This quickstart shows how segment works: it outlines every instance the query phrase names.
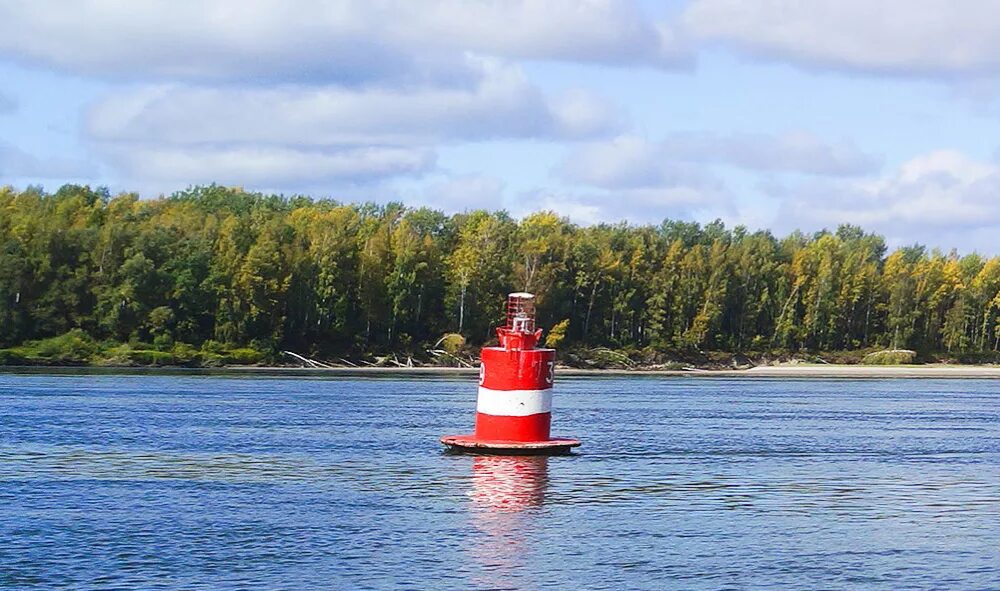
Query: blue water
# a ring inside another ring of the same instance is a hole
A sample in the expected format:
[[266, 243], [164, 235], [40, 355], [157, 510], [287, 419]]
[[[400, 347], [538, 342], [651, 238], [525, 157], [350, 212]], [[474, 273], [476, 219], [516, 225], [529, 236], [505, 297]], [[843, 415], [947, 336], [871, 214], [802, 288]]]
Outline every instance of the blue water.
[[0, 589], [1000, 589], [1000, 380], [941, 380], [559, 379], [553, 432], [580, 437], [585, 443], [575, 456], [547, 458], [460, 457], [443, 453], [436, 440], [441, 434], [467, 431], [472, 421], [476, 379], [328, 379], [200, 376], [60, 376], [0, 374]]

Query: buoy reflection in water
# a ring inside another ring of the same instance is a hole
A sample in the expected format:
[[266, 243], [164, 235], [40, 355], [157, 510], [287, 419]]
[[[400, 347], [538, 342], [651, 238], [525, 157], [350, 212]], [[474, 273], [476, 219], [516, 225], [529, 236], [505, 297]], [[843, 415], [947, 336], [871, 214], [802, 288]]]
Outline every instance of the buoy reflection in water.
[[543, 506], [548, 479], [548, 456], [478, 456], [473, 459], [470, 495], [471, 501], [470, 516], [480, 538], [469, 547], [471, 563], [476, 565], [474, 583], [481, 588], [519, 588], [519, 573], [523, 573], [525, 556], [531, 554], [530, 542], [534, 518], [532, 510]]
[[548, 456], [476, 456], [473, 461], [472, 487], [470, 493], [474, 506], [491, 512], [512, 513], [543, 505], [548, 479]]

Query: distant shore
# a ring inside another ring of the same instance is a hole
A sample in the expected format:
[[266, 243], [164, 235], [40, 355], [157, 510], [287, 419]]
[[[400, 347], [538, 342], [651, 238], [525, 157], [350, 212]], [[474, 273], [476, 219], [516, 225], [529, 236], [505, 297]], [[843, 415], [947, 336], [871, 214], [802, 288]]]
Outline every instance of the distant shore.
[[[564, 367], [557, 368], [558, 375], [580, 377], [641, 377], [645, 376], [686, 377], [815, 378], [1000, 378], [1000, 366], [954, 365], [935, 364], [900, 366], [835, 365], [815, 364], [789, 364], [772, 366], [761, 366], [745, 369], [702, 369], [664, 370], [583, 369]], [[314, 372], [318, 374], [347, 375], [478, 375], [479, 368], [420, 367], [416, 368], [384, 367], [314, 369], [302, 368], [269, 368], [235, 367], [230, 369], [239, 372], [269, 371], [288, 372]]]
[[[661, 377], [795, 379], [876, 379], [899, 378], [1000, 378], [1000, 365], [953, 365], [939, 364], [888, 366], [803, 364], [764, 365], [745, 369], [697, 369], [665, 370], [583, 369], [564, 367], [557, 367], [557, 375], [565, 377]], [[480, 372], [477, 367], [347, 367], [315, 368], [280, 366], [231, 366], [215, 368], [156, 367], [36, 366], [0, 366], [0, 373], [69, 374], [131, 374], [136, 375], [162, 373], [203, 374], [235, 374], [268, 376], [301, 375], [305, 376], [388, 377], [420, 376], [425, 377], [476, 376]]]
[[886, 366], [851, 365], [797, 364], [793, 365], [761, 366], [745, 370], [722, 370], [709, 373], [732, 376], [771, 378], [789, 377], [796, 378], [1000, 378], [1000, 365], [949, 365], [941, 364]]

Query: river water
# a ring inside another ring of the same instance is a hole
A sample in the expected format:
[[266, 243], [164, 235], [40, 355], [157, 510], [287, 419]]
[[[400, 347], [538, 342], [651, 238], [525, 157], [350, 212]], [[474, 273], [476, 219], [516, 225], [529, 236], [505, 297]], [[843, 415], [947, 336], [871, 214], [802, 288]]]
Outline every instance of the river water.
[[443, 453], [436, 439], [442, 434], [468, 431], [473, 417], [476, 379], [334, 379], [177, 374], [148, 376], [0, 374], [0, 588], [5, 589], [881, 589], [1000, 589], [1000, 380], [805, 380], [636, 378], [556, 380], [554, 434], [578, 436], [585, 443], [574, 456], [546, 458], [473, 457]]

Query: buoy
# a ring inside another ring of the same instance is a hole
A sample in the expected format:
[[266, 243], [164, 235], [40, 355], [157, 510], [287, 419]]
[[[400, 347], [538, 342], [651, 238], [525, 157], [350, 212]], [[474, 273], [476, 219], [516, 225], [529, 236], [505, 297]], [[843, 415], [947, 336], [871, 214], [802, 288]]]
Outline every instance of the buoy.
[[440, 441], [453, 450], [500, 454], [525, 454], [546, 455], [566, 453], [581, 444], [580, 440], [550, 436], [552, 393], [554, 380], [555, 350], [535, 347], [543, 331], [535, 327], [534, 296], [528, 292], [509, 293], [504, 327], [497, 327], [500, 346], [483, 348], [481, 352], [480, 377], [474, 434], [443, 436]]

